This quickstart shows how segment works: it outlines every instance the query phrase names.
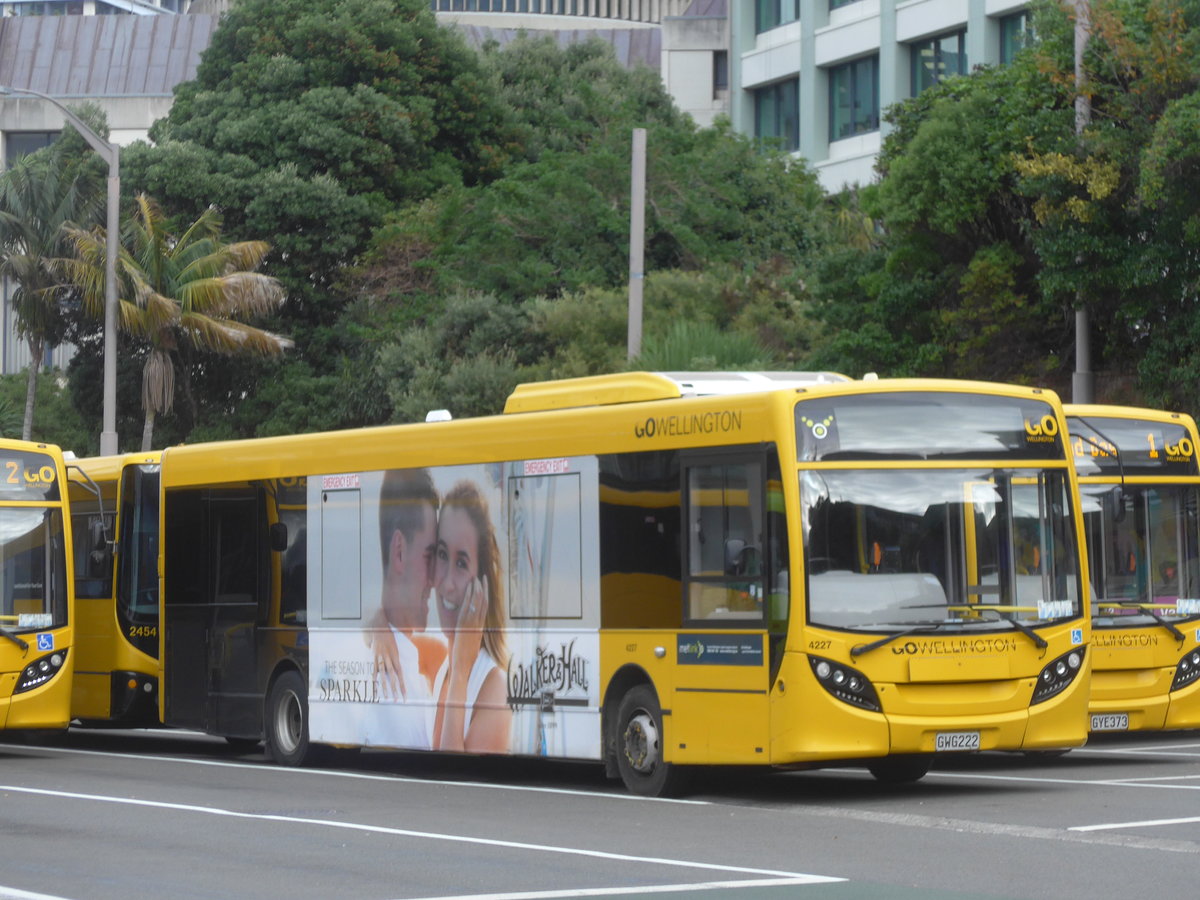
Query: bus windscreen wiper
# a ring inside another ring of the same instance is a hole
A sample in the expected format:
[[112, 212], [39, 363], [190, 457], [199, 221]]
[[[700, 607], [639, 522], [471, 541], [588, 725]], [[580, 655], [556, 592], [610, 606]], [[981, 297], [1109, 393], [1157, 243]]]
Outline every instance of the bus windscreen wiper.
[[29, 646], [28, 643], [18, 636], [2, 626], [0, 626], [0, 635], [18, 645], [22, 651], [27, 650]]
[[859, 644], [850, 649], [850, 656], [854, 658], [884, 646], [894, 641], [914, 634], [931, 633], [937, 630], [948, 622], [927, 622], [884, 637], [868, 644]]
[[1105, 601], [1098, 603], [1100, 607], [1116, 607], [1128, 609], [1137, 609], [1154, 619], [1160, 625], [1166, 629], [1180, 642], [1185, 642], [1187, 639], [1185, 634], [1158, 613], [1152, 604], [1124, 601], [1111, 602]]
[[[1039, 650], [1048, 648], [1048, 642], [1039, 634], [1035, 630], [1015, 619], [1005, 618], [1001, 613], [1006, 610], [993, 604], [950, 604], [954, 608], [965, 608], [974, 611], [995, 613], [998, 618], [994, 621], [1007, 623], [1028, 637]], [[1015, 606], [1006, 609], [1016, 609]]]

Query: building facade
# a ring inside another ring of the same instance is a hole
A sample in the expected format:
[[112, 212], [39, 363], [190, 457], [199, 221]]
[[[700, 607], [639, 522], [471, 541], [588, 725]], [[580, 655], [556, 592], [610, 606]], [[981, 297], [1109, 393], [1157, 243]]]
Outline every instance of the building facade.
[[951, 75], [968, 73], [974, 65], [1006, 63], [1022, 45], [1030, 26], [1027, 0], [756, 0], [732, 3], [729, 27], [731, 38], [731, 117], [737, 131], [775, 142], [811, 162], [825, 190], [836, 191], [850, 185], [871, 183], [875, 178], [874, 165], [886, 127], [880, 115], [887, 106], [907, 98]]

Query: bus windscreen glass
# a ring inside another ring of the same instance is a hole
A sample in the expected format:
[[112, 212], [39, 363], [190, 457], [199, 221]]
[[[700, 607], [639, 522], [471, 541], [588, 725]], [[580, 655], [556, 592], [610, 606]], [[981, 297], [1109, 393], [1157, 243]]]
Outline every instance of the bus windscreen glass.
[[1151, 624], [1162, 619], [1182, 619], [1200, 614], [1200, 529], [1197, 521], [1198, 487], [1193, 485], [1088, 484], [1079, 486], [1094, 592], [1093, 624], [1099, 628]]
[[809, 622], [838, 628], [893, 630], [932, 624], [947, 630], [976, 627], [995, 629], [1002, 619], [1033, 625], [1081, 614], [1079, 568], [1072, 524], [1070, 485], [1067, 471], [951, 469], [925, 470], [812, 470], [800, 472]]
[[63, 553], [64, 539], [61, 513], [58, 509], [0, 507], [0, 626], [10, 633], [26, 632], [61, 627], [67, 623], [67, 599], [65, 561]]

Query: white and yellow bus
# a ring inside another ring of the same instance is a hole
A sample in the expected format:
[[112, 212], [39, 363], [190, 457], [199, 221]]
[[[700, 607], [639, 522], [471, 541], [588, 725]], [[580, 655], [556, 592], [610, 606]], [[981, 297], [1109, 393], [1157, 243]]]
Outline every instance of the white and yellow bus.
[[69, 722], [74, 656], [74, 600], [68, 562], [71, 556], [71, 536], [66, 524], [68, 504], [63, 453], [53, 445], [0, 439], [0, 732], [66, 729]]
[[263, 739], [277, 762], [302, 765], [325, 746], [373, 746], [598, 760], [637, 794], [668, 794], [696, 766], [719, 764], [807, 767], [862, 764], [882, 780], [915, 780], [940, 752], [1062, 749], [1086, 741], [1090, 634], [1080, 519], [1061, 406], [1052, 392], [1003, 385], [923, 380], [857, 381], [821, 374], [675, 375], [630, 373], [520, 386], [500, 416], [171, 448], [162, 452], [161, 720], [248, 742]]
[[1067, 405], [1068, 425], [1078, 472], [1093, 593], [1093, 674], [1089, 725], [1093, 732], [1200, 728], [1200, 525], [1197, 520], [1200, 479], [1196, 448], [1199, 442], [1195, 421], [1187, 414], [1119, 406]]
[[158, 723], [158, 615], [159, 453], [151, 452], [74, 460], [69, 470], [72, 530], [75, 550], [73, 573], [76, 601], [76, 642], [72, 718], [85, 725], [115, 727], [152, 725]]

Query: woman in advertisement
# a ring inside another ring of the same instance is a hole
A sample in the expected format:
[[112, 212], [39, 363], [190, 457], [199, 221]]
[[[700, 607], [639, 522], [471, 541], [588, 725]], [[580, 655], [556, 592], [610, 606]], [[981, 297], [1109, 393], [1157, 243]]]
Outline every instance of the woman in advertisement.
[[435, 570], [436, 606], [441, 628], [449, 640], [449, 653], [435, 679], [434, 690], [437, 706], [433, 743], [435, 749], [481, 752], [508, 752], [513, 713], [507, 704], [506, 672], [508, 659], [505, 639], [506, 617], [497, 538], [486, 500], [474, 482], [460, 480], [444, 497], [439, 517]]

